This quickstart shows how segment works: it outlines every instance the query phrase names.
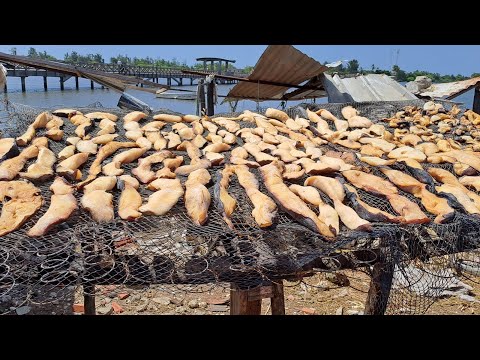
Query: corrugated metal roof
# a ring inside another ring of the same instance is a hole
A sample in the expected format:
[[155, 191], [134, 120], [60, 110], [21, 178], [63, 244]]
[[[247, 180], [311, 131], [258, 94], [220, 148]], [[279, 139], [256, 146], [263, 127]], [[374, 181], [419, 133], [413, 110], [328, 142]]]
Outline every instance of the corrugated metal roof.
[[469, 90], [477, 85], [480, 81], [480, 77], [476, 77], [468, 80], [447, 83], [433, 84], [428, 88], [423, 91], [420, 95], [423, 96], [429, 96], [433, 98], [442, 98], [451, 99]]
[[[248, 78], [250, 80], [261, 80], [298, 85], [328, 70], [328, 68], [293, 47], [289, 45], [269, 45], [258, 61], [252, 73]], [[232, 98], [262, 100], [276, 99], [280, 100], [289, 87], [245, 82], [240, 82], [230, 90], [226, 98]]]
[[399, 101], [404, 100], [417, 99], [417, 97], [400, 84], [386, 75], [382, 74], [374, 74], [362, 75], [350, 78], [341, 78], [337, 75], [331, 76], [324, 73], [324, 78], [323, 85], [328, 94], [329, 102], [336, 103], [350, 102], [385, 101]]

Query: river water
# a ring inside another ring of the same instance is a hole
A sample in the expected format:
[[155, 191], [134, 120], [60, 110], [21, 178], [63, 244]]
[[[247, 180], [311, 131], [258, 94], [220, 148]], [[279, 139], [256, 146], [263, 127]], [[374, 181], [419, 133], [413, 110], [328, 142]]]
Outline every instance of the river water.
[[[75, 90], [75, 82], [74, 78], [67, 80], [64, 84], [65, 91], [61, 91], [59, 81], [55, 78], [49, 78], [48, 91], [43, 90], [43, 77], [28, 77], [26, 80], [26, 88], [27, 92], [21, 93], [21, 87], [20, 78], [13, 77], [7, 79], [8, 92], [5, 94], [0, 94], [0, 98], [4, 96], [11, 101], [31, 106], [41, 106], [50, 107], [61, 106], [76, 107], [86, 106], [99, 101], [104, 107], [116, 107], [121, 94], [115, 90], [103, 89], [97, 84], [95, 84], [95, 90], [90, 89], [90, 80], [79, 78], [79, 90]], [[155, 94], [137, 90], [129, 89], [127, 93], [145, 102], [155, 110], [164, 108], [186, 114], [195, 114], [196, 110], [196, 102], [183, 100], [155, 98]], [[246, 109], [254, 110], [257, 106], [257, 102], [246, 100], [238, 103], [236, 111], [242, 111]], [[218, 97], [218, 103], [215, 108], [215, 113], [227, 112], [231, 111], [228, 103], [221, 104], [223, 98]], [[225, 96], [234, 85], [217, 85], [217, 93]], [[266, 101], [259, 104], [263, 107], [280, 107], [280, 101]], [[196, 91], [197, 85], [192, 86], [182, 86], [177, 88]], [[288, 102], [286, 106], [290, 106], [300, 103], [300, 100], [295, 102]], [[316, 99], [317, 104], [326, 102], [326, 99]]]
[[[95, 84], [95, 90], [90, 90], [90, 80], [79, 78], [79, 90], [75, 90], [75, 81], [73, 77], [65, 82], [65, 90], [61, 92], [59, 80], [55, 78], [49, 78], [48, 91], [43, 90], [43, 77], [28, 77], [26, 80], [27, 93], [21, 93], [21, 87], [20, 78], [13, 77], [7, 79], [8, 91], [6, 94], [0, 93], [0, 100], [4, 97], [13, 102], [19, 103], [31, 106], [52, 107], [62, 106], [73, 107], [87, 106], [96, 102], [100, 102], [104, 107], [116, 107], [121, 93], [107, 89], [102, 89], [99, 85]], [[155, 110], [165, 108], [185, 114], [195, 114], [196, 110], [196, 105], [195, 101], [156, 98], [154, 94], [136, 90], [129, 90], [126, 92], [145, 102]], [[464, 103], [466, 107], [472, 107], [474, 90], [472, 90], [454, 99], [456, 101]], [[254, 110], [257, 106], [256, 102], [249, 100], [239, 101], [236, 111], [242, 111], [246, 109]], [[228, 103], [221, 104], [223, 98], [218, 98], [218, 103], [215, 109], [215, 113], [227, 112], [231, 111]], [[218, 95], [226, 95], [233, 85], [218, 85], [217, 89]], [[280, 108], [280, 101], [266, 101], [259, 104], [263, 107], [269, 107]], [[182, 86], [181, 89], [196, 90], [197, 86]], [[286, 106], [294, 106], [302, 101], [289, 101]], [[317, 103], [323, 103], [328, 102], [326, 98], [315, 99]], [[313, 100], [307, 100], [308, 103]]]

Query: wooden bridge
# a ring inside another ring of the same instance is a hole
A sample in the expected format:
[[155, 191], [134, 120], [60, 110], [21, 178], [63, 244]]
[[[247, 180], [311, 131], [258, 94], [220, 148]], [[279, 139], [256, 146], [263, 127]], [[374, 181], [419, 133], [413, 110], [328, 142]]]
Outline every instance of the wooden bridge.
[[[155, 66], [140, 66], [117, 64], [93, 63], [79, 63], [75, 64], [68, 64], [80, 69], [86, 69], [105, 72], [106, 73], [127, 75], [145, 79], [149, 79], [153, 82], [159, 83], [160, 79], [166, 79], [166, 83], [169, 87], [173, 84], [178, 86], [187, 85], [194, 85], [194, 81], [205, 77], [204, 75], [188, 74], [183, 73], [181, 68], [166, 68]], [[16, 64], [5, 64], [8, 77], [20, 77], [22, 92], [26, 92], [26, 86], [25, 79], [30, 76], [38, 76], [43, 77], [44, 90], [48, 91], [48, 83], [47, 79], [50, 77], [55, 77], [59, 78], [60, 84], [60, 89], [64, 91], [64, 82], [73, 77], [75, 78], [76, 89], [79, 89], [79, 81], [77, 76], [73, 76], [67, 74], [50, 70], [34, 68], [26, 65]], [[229, 70], [225, 71], [215, 72], [216, 74], [240, 77], [246, 77], [247, 75], [238, 70]], [[236, 83], [236, 80], [228, 79], [222, 79], [216, 78], [217, 83], [223, 84]], [[91, 89], [94, 89], [94, 82], [91, 80]], [[7, 88], [5, 84], [5, 92], [7, 92]]]

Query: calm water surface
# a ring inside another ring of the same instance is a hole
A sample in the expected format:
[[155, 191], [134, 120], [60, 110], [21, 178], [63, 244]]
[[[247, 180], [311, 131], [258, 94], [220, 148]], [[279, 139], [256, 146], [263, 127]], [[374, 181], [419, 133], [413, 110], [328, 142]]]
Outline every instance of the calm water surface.
[[[76, 107], [87, 106], [96, 102], [100, 102], [104, 107], [116, 107], [121, 94], [113, 90], [103, 89], [95, 83], [95, 90], [90, 90], [90, 81], [86, 79], [79, 79], [80, 90], [75, 90], [75, 79], [71, 78], [65, 82], [65, 90], [61, 91], [59, 82], [57, 78], [49, 78], [48, 91], [43, 90], [43, 77], [30, 77], [26, 78], [26, 83], [27, 93], [21, 93], [21, 87], [20, 78], [14, 77], [7, 79], [8, 91], [6, 94], [0, 93], [0, 99], [5, 97], [11, 101], [31, 106], [53, 107], [58, 106], [63, 106]], [[127, 92], [143, 101], [149, 105], [155, 110], [165, 108], [185, 114], [194, 114], [196, 110], [196, 106], [195, 101], [189, 101], [170, 99], [164, 99], [156, 98], [154, 94], [135, 90], [128, 90]], [[455, 101], [464, 103], [466, 107], [472, 107], [474, 90], [472, 90], [456, 98]], [[241, 111], [248, 109], [254, 110], [257, 106], [256, 102], [247, 100], [239, 101], [236, 111]], [[218, 103], [215, 109], [216, 113], [226, 112], [230, 111], [229, 103], [221, 104], [222, 98], [219, 98]], [[226, 95], [233, 85], [218, 85], [217, 90], [219, 95]], [[266, 101], [259, 104], [263, 107], [269, 107], [280, 108], [280, 101]], [[196, 86], [182, 86], [181, 89], [196, 90]], [[326, 98], [316, 99], [316, 103], [323, 103], [328, 102]], [[301, 102], [299, 100], [294, 102], [288, 102], [286, 106], [292, 106]]]
[[[75, 81], [73, 77], [65, 82], [65, 90], [61, 92], [59, 80], [55, 78], [49, 78], [48, 91], [43, 90], [43, 77], [30, 77], [26, 78], [26, 93], [21, 93], [21, 87], [20, 78], [13, 77], [7, 79], [8, 92], [5, 94], [0, 94], [0, 97], [6, 97], [11, 101], [31, 106], [43, 106], [50, 107], [62, 105], [72, 107], [78, 106], [79, 107], [89, 105], [99, 101], [104, 107], [116, 107], [121, 94], [113, 90], [103, 89], [95, 83], [95, 90], [90, 90], [90, 81], [85, 79], [79, 79], [79, 90], [75, 90]], [[194, 114], [196, 111], [196, 102], [181, 100], [156, 98], [154, 94], [146, 92], [134, 90], [129, 90], [126, 92], [145, 102], [155, 110], [165, 108], [185, 114]], [[236, 110], [241, 111], [248, 109], [256, 109], [257, 103], [253, 101], [245, 100], [238, 103]], [[226, 112], [230, 111], [229, 103], [221, 104], [223, 98], [218, 98], [218, 103], [215, 109], [216, 113]], [[218, 85], [217, 90], [219, 95], [226, 95], [234, 85]], [[260, 103], [262, 107], [280, 107], [280, 101], [267, 101]], [[178, 88], [196, 91], [197, 85], [193, 86], [183, 86]], [[300, 101], [288, 102], [287, 106], [298, 104]], [[317, 99], [316, 103], [324, 103], [327, 99]]]

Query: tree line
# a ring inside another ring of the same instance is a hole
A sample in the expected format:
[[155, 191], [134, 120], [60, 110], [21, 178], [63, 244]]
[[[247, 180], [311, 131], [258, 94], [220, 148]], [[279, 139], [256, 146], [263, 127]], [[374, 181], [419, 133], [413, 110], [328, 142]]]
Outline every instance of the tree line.
[[[397, 65], [393, 66], [392, 70], [381, 69], [373, 64], [368, 68], [361, 67], [358, 59], [353, 59], [344, 64], [343, 62], [338, 66], [334, 68], [330, 68], [326, 73], [330, 74], [337, 73], [340, 75], [345, 75], [360, 74], [364, 75], [369, 74], [385, 74], [389, 76], [393, 76], [397, 81], [402, 82], [414, 81], [417, 76], [426, 76], [432, 79], [433, 83], [443, 83], [464, 80], [470, 78], [459, 74], [442, 75], [438, 73], [417, 70], [410, 72], [403, 70]], [[203, 63], [198, 62], [191, 66], [187, 66], [186, 61], [181, 62], [175, 58], [169, 60], [158, 58], [155, 59], [148, 56], [144, 58], [138, 57], [132, 57], [120, 54], [109, 59], [109, 63], [116, 64], [139, 66], [156, 66], [159, 68], [179, 68], [203, 71]], [[74, 51], [65, 54], [63, 60], [58, 59], [44, 51], [38, 51], [34, 48], [30, 47], [27, 53], [28, 57], [41, 59], [62, 61], [66, 63], [105, 63], [105, 60], [100, 53], [83, 55]], [[233, 64], [229, 64], [228, 70], [240, 70], [247, 75], [253, 71], [253, 66], [247, 66], [242, 69], [237, 69]], [[16, 48], [12, 48], [10, 52], [16, 55], [17, 51]], [[480, 73], [473, 73], [471, 77], [480, 76]], [[222, 71], [226, 71], [225, 64], [222, 64]], [[209, 70], [209, 64], [207, 64], [207, 70]], [[329, 64], [327, 60], [324, 64]]]
[[[345, 66], [342, 62], [339, 66], [330, 69], [325, 72], [329, 74], [337, 73], [341, 75], [345, 75], [360, 74], [364, 75], [369, 74], [385, 74], [389, 76], [393, 76], [398, 82], [405, 82], [414, 81], [417, 76], [426, 76], [432, 79], [432, 83], [442, 83], [458, 81], [469, 79], [469, 77], [458, 74], [457, 75], [451, 74], [442, 75], [438, 73], [434, 73], [426, 71], [417, 70], [410, 72], [402, 70], [398, 65], [394, 65], [391, 70], [381, 69], [373, 64], [368, 69], [362, 68], [357, 60], [355, 59], [346, 62]], [[480, 73], [474, 73], [470, 76], [473, 77], [480, 76]], [[328, 60], [324, 65], [329, 64]]]
[[[175, 58], [169, 60], [158, 58], [155, 59], [148, 56], [144, 58], [136, 57], [130, 57], [127, 55], [120, 54], [109, 59], [109, 64], [117, 64], [137, 66], [155, 66], [159, 68], [179, 68], [203, 71], [203, 63], [198, 62], [191, 66], [187, 65], [186, 61], [181, 62]], [[41, 52], [32, 47], [30, 47], [27, 52], [27, 57], [40, 59], [61, 61], [67, 63], [87, 64], [106, 63], [104, 58], [100, 53], [82, 55], [75, 51], [65, 53], [63, 60], [57, 58], [49, 54], [45, 51]], [[242, 70], [248, 74], [254, 67], [248, 66]], [[11, 48], [10, 53], [16, 56], [17, 52], [17, 48]], [[239, 70], [234, 66], [229, 63], [228, 70]], [[222, 71], [226, 71], [226, 66], [222, 62]], [[208, 66], [206, 70], [210, 70]]]

